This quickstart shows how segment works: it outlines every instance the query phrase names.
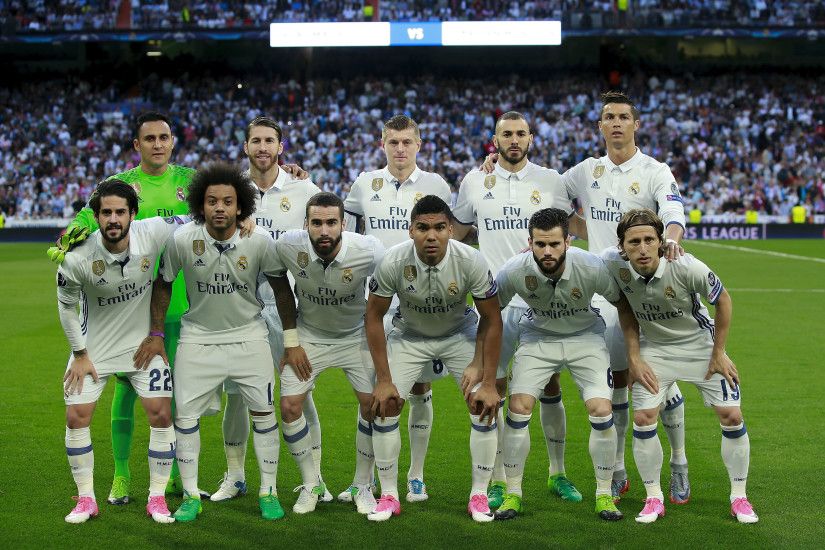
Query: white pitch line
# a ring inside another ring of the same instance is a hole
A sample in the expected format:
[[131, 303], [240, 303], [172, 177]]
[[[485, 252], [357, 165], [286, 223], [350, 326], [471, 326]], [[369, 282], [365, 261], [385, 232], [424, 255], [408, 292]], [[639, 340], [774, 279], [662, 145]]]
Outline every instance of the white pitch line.
[[825, 288], [802, 288], [798, 289], [786, 288], [728, 288], [729, 291], [734, 292], [743, 292], [766, 293], [818, 293], [825, 294]]
[[785, 258], [808, 261], [825, 264], [825, 258], [820, 258], [791, 254], [769, 250], [764, 250], [738, 246], [707, 242], [700, 240], [689, 240], [690, 245], [694, 244], [698, 244], [711, 247], [740, 251]]

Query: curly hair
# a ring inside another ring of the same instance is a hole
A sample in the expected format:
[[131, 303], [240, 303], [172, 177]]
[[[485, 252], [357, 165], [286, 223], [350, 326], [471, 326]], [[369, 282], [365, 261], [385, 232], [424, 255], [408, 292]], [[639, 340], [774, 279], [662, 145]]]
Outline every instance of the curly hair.
[[251, 181], [238, 167], [227, 163], [216, 162], [198, 170], [189, 185], [187, 200], [191, 216], [194, 221], [201, 224], [205, 222], [204, 205], [206, 194], [208, 187], [214, 185], [230, 185], [236, 190], [238, 208], [240, 212], [236, 220], [243, 221], [253, 214], [255, 210], [255, 190]]

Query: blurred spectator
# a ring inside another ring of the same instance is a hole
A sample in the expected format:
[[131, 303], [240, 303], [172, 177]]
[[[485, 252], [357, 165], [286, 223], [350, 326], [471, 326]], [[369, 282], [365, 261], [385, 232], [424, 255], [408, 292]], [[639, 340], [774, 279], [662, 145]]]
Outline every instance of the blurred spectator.
[[[316, 184], [342, 196], [361, 171], [379, 168], [386, 162], [380, 144], [381, 122], [400, 112], [419, 121], [423, 142], [419, 158], [422, 168], [440, 173], [454, 186], [491, 151], [491, 134], [497, 116], [510, 109], [524, 112], [535, 135], [530, 160], [562, 172], [588, 156], [604, 153], [596, 124], [600, 112], [598, 76], [589, 73], [537, 81], [516, 76], [493, 81], [418, 77], [413, 80], [362, 78], [300, 81], [258, 77], [245, 82], [241, 91], [233, 78], [194, 77], [184, 74], [174, 81], [151, 76], [140, 84], [140, 97], [126, 96], [112, 84], [100, 85], [77, 79], [21, 83], [0, 90], [0, 209], [17, 217], [58, 217], [76, 210], [101, 178], [134, 166], [140, 159], [132, 148], [131, 122], [137, 112], [153, 108], [170, 114], [177, 141], [173, 163], [196, 167], [215, 160], [245, 161], [242, 146], [244, 124], [260, 113], [275, 117], [284, 125], [285, 159], [309, 169]], [[825, 141], [821, 130], [825, 112], [825, 76], [743, 72], [704, 76], [634, 75], [622, 86], [636, 100], [643, 117], [637, 143], [648, 154], [668, 163], [681, 187], [687, 210], [698, 208], [707, 216], [751, 210], [785, 217], [796, 203], [807, 204], [812, 213], [825, 214]]]

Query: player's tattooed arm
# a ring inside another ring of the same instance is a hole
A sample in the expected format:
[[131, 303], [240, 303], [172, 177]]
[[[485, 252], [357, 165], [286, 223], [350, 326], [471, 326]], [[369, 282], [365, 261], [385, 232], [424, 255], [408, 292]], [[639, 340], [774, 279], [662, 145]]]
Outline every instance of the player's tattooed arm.
[[383, 324], [383, 318], [391, 304], [391, 298], [380, 296], [370, 293], [367, 304], [365, 318], [365, 330], [368, 344], [375, 368], [376, 376], [376, 382], [373, 392], [373, 400], [371, 410], [373, 418], [378, 417], [383, 419], [388, 416], [396, 416], [400, 410], [401, 398], [392, 380], [388, 362], [386, 340]]
[[639, 326], [631, 307], [625, 296], [621, 295], [620, 301], [612, 303], [618, 310], [620, 324], [625, 341], [630, 382], [631, 388], [633, 383], [639, 382], [652, 394], [658, 393], [659, 389], [657, 377], [650, 367], [642, 358], [640, 353]]
[[160, 356], [168, 367], [169, 363], [164, 344], [164, 327], [166, 315], [171, 298], [172, 288], [172, 282], [165, 281], [162, 275], [158, 275], [153, 285], [150, 307], [150, 333], [142, 342], [133, 357], [135, 369], [145, 370], [155, 356]]
[[723, 289], [715, 305], [714, 324], [714, 344], [705, 380], [709, 379], [715, 373], [721, 374], [726, 380], [732, 389], [739, 385], [739, 376], [735, 365], [727, 355], [725, 351], [726, 341], [729, 331], [732, 314], [732, 300], [727, 290]]
[[309, 380], [312, 371], [310, 363], [304, 349], [298, 340], [297, 333], [297, 310], [294, 295], [286, 275], [282, 276], [274, 277], [267, 276], [269, 283], [272, 288], [276, 298], [276, 304], [284, 332], [284, 354], [279, 365], [279, 369], [282, 373], [284, 366], [289, 365], [301, 381]]

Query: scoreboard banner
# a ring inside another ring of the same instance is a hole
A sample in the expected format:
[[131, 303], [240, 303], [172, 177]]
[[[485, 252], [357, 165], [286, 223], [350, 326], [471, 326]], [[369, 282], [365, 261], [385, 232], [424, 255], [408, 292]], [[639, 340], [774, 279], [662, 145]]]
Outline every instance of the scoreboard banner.
[[556, 46], [561, 44], [561, 21], [496, 21], [398, 22], [274, 23], [270, 24], [270, 47], [343, 47], [366, 46], [506, 46]]

